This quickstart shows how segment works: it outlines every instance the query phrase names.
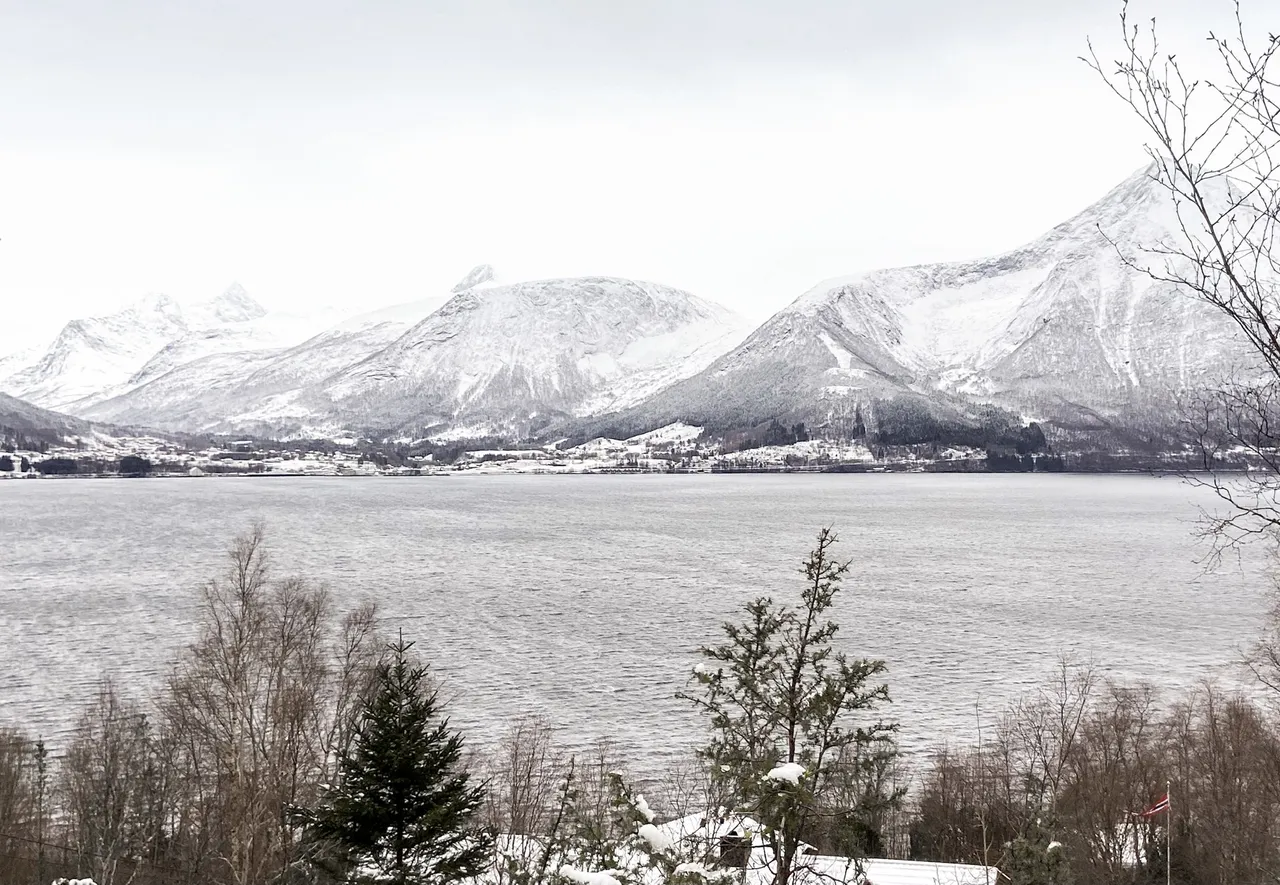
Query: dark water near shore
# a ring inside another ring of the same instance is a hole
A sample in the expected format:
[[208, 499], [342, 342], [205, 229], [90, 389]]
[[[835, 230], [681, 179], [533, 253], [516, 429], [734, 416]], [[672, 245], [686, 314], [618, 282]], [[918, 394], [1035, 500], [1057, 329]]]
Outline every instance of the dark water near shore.
[[884, 657], [904, 745], [915, 750], [975, 735], [975, 705], [989, 717], [1008, 699], [1042, 682], [1062, 653], [1094, 658], [1109, 675], [1174, 686], [1215, 675], [1231, 678], [1240, 649], [1256, 637], [1267, 602], [1260, 554], [1206, 574], [1199, 562], [1207, 550], [1194, 536], [1198, 507], [1211, 497], [1174, 479], [1127, 476], [786, 475], [778, 476], [618, 476], [37, 481], [0, 483], [0, 720], [59, 738], [104, 671], [138, 695], [150, 691], [192, 632], [197, 586], [220, 569], [229, 540], [258, 518], [267, 525], [277, 573], [302, 575], [328, 584], [341, 604], [375, 597], [387, 621], [418, 642], [454, 694], [454, 722], [483, 742], [519, 713], [545, 713], [575, 745], [609, 735], [641, 769], [656, 768], [700, 737], [700, 724], [673, 694], [684, 685], [698, 645], [716, 640], [719, 624], [757, 594], [797, 594], [797, 570], [819, 526], [834, 525], [843, 537], [840, 552], [856, 561], [838, 608], [841, 645], [852, 654]]

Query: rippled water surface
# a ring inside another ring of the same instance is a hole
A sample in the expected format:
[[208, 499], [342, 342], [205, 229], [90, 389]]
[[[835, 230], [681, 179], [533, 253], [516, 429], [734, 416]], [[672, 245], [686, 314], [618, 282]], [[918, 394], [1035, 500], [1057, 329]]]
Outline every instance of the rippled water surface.
[[328, 583], [340, 600], [377, 599], [388, 622], [419, 642], [455, 695], [453, 720], [480, 741], [496, 735], [508, 719], [524, 712], [546, 713], [574, 743], [610, 735], [642, 767], [656, 766], [700, 736], [700, 724], [673, 694], [684, 685], [698, 645], [715, 640], [721, 623], [756, 594], [797, 595], [797, 569], [820, 525], [834, 525], [854, 566], [838, 607], [841, 646], [853, 654], [883, 657], [905, 746], [916, 749], [973, 736], [976, 704], [986, 713], [1043, 679], [1062, 653], [1091, 656], [1112, 674], [1174, 684], [1228, 672], [1240, 649], [1257, 634], [1266, 601], [1259, 555], [1205, 575], [1194, 530], [1203, 493], [1174, 479], [1125, 476], [795, 475], [790, 476], [338, 478], [38, 481], [0, 482], [0, 721], [59, 737], [104, 671], [139, 694], [150, 690], [193, 630], [196, 587], [220, 569], [228, 541], [258, 517], [267, 523], [277, 574], [295, 573]]

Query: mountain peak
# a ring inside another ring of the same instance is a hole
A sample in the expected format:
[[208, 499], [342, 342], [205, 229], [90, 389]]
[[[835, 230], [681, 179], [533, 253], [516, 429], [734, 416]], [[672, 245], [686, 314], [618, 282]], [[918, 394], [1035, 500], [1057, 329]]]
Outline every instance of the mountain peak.
[[456, 284], [452, 287], [451, 292], [460, 293], [480, 285], [494, 280], [494, 274], [493, 267], [489, 264], [482, 264], [475, 267]]
[[265, 316], [267, 312], [263, 306], [254, 300], [238, 282], [233, 282], [229, 287], [209, 303], [213, 316], [220, 321], [230, 323], [247, 321]]

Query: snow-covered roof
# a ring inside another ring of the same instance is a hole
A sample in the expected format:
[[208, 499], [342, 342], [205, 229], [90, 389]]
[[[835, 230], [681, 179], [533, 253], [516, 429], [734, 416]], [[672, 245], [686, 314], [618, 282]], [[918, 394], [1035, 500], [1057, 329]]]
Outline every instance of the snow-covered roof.
[[[802, 843], [799, 864], [792, 877], [793, 885], [998, 885], [997, 868], [978, 865], [895, 860], [879, 858], [858, 859], [817, 854], [815, 848]], [[756, 820], [743, 813], [728, 813], [699, 812], [659, 824], [647, 824], [641, 834], [656, 850], [670, 850], [678, 859], [714, 862], [722, 838], [751, 834], [752, 847], [742, 885], [767, 885], [772, 881], [771, 854], [761, 834], [762, 828]], [[541, 841], [532, 837], [503, 835], [498, 838], [499, 851], [507, 857], [528, 859], [538, 856], [543, 847]], [[604, 881], [592, 885], [607, 885]]]
[[[812, 846], [801, 843], [803, 869], [796, 872], [795, 885], [880, 885], [996, 885], [998, 876], [996, 868], [977, 865], [924, 862], [871, 858], [861, 860], [818, 854]], [[769, 853], [757, 821], [743, 813], [698, 812], [657, 825], [657, 830], [675, 845], [690, 848], [699, 843], [705, 846], [727, 836], [752, 834], [752, 850], [747, 873], [747, 885], [771, 880]]]
[[746, 832], [757, 834], [757, 842], [761, 828], [757, 821], [744, 813], [728, 813], [698, 812], [657, 825], [657, 829], [674, 843], [683, 843], [695, 840], [707, 840], [742, 834]]
[[998, 873], [995, 867], [966, 864], [955, 864], [870, 858], [863, 860], [864, 882], [868, 885], [997, 885]]

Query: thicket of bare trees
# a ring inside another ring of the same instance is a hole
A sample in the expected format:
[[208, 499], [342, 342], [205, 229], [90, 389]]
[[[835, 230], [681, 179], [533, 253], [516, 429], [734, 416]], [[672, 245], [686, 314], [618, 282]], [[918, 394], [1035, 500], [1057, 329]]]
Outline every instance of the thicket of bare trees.
[[312, 803], [333, 774], [334, 761], [351, 737], [354, 716], [371, 684], [374, 667], [383, 648], [371, 605], [338, 614], [327, 591], [295, 578], [272, 580], [261, 528], [235, 541], [225, 575], [202, 588], [200, 634], [183, 655], [154, 702], [144, 706], [107, 681], [88, 705], [65, 752], [51, 772], [40, 747], [19, 733], [0, 732], [0, 847], [6, 856], [4, 882], [48, 882], [52, 876], [92, 876], [99, 885], [154, 881], [251, 885], [297, 878], [298, 836], [290, 817], [291, 809]]
[[1143, 819], [1136, 815], [1172, 786], [1172, 880], [1187, 883], [1225, 883], [1272, 880], [1280, 869], [1280, 725], [1273, 710], [1250, 698], [1206, 684], [1164, 700], [1148, 685], [1120, 685], [1100, 680], [1092, 669], [1064, 665], [1053, 685], [1008, 709], [990, 739], [982, 745], [944, 749], [921, 771], [911, 835], [912, 856], [923, 859], [995, 863], [1016, 882], [1029, 856], [1019, 845], [1036, 844], [1042, 857], [1054, 841], [1062, 861], [1060, 877], [1038, 880], [1123, 885], [1163, 880], [1165, 871], [1165, 814]]

